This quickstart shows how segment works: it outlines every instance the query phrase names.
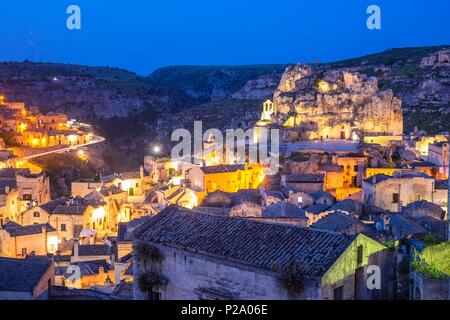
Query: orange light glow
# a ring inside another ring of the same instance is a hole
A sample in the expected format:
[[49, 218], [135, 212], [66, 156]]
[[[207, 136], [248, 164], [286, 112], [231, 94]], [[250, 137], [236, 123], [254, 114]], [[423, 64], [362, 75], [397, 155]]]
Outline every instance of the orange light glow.
[[327, 82], [323, 80], [322, 80], [318, 82], [317, 85], [318, 90], [322, 93], [326, 93], [330, 91], [331, 89], [330, 84]]
[[22, 132], [26, 130], [28, 126], [26, 125], [28, 124], [22, 123], [19, 125], [20, 132], [21, 130]]

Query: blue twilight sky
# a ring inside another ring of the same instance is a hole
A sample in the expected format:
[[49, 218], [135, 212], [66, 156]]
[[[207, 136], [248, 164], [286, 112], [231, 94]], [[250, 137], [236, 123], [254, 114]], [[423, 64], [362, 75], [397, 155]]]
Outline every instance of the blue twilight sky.
[[[4, 0], [1, 5], [0, 34], [0, 60], [21, 60], [45, 61], [92, 65], [105, 65], [121, 67], [146, 75], [158, 67], [183, 64], [222, 65], [304, 62], [317, 60], [325, 62], [381, 51], [393, 47], [421, 46], [450, 44], [450, 0], [208, 0], [69, 0]], [[69, 31], [66, 27], [66, 9], [71, 4], [80, 5], [82, 16], [82, 31]], [[371, 4], [380, 5], [382, 12], [382, 30], [371, 31], [366, 28], [366, 9]]]

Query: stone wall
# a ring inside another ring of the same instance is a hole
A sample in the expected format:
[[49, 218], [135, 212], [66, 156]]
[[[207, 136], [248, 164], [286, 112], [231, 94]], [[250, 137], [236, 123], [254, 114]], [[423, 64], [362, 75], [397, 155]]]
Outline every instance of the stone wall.
[[426, 278], [419, 273], [415, 271], [411, 272], [412, 283], [410, 293], [411, 300], [450, 300], [450, 279], [448, 278], [440, 281]]
[[[363, 182], [363, 197], [367, 204], [393, 212], [399, 212], [402, 210], [402, 206], [405, 206], [413, 202], [421, 200], [425, 200], [433, 203], [434, 179], [430, 179], [418, 177], [413, 178], [402, 178], [398, 179], [394, 178], [383, 181], [373, 185], [367, 182]], [[393, 194], [399, 194], [399, 203], [394, 203]]]
[[[164, 260], [162, 264], [162, 272], [169, 280], [167, 286], [161, 290], [161, 298], [165, 300], [196, 300], [204, 298], [215, 299], [220, 298], [248, 300], [261, 300], [272, 299], [276, 300], [297, 299], [320, 299], [320, 288], [318, 284], [318, 279], [307, 280], [306, 289], [298, 296], [290, 296], [285, 289], [280, 286], [277, 278], [277, 274], [253, 267], [237, 262], [194, 253], [189, 251], [162, 246], [158, 246], [164, 256]], [[143, 293], [138, 290], [137, 281], [134, 281], [134, 299], [144, 299]], [[133, 266], [136, 280], [143, 267], [136, 262]]]

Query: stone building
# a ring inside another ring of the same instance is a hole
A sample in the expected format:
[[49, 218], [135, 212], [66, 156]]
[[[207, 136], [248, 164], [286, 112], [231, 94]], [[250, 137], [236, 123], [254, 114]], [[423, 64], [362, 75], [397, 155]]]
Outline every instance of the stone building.
[[81, 245], [78, 240], [75, 240], [73, 245], [71, 257], [71, 264], [80, 262], [105, 260], [107, 263], [111, 263], [113, 256], [113, 251], [112, 246], [105, 244], [95, 244]]
[[266, 192], [258, 190], [240, 190], [236, 192], [227, 192], [217, 191], [208, 194], [202, 202], [200, 206], [194, 208], [195, 211], [200, 212], [208, 212], [224, 216], [256, 217], [261, 217], [263, 207], [268, 205], [267, 196]]
[[343, 182], [345, 187], [361, 187], [364, 177], [364, 173], [366, 168], [368, 164], [368, 158], [363, 156], [353, 155], [355, 156], [343, 156], [333, 157], [333, 162], [339, 165], [343, 172]]
[[413, 202], [424, 200], [430, 202], [434, 202], [435, 180], [432, 178], [422, 174], [396, 173], [393, 178], [386, 175], [376, 175], [364, 180], [363, 185], [363, 194], [364, 202], [369, 205], [393, 212], [401, 212], [403, 207]]
[[448, 178], [449, 174], [449, 142], [443, 141], [429, 144], [428, 149], [428, 156], [427, 160], [432, 163], [438, 166], [440, 174], [443, 180]]
[[54, 271], [53, 262], [49, 259], [16, 259], [0, 257], [0, 300], [37, 300], [48, 299], [54, 279]]
[[315, 204], [305, 207], [306, 215], [309, 218], [308, 225], [312, 225], [314, 223], [327, 216], [328, 214], [328, 210], [330, 207], [330, 205], [324, 204]]
[[86, 227], [87, 228], [94, 230], [98, 233], [102, 234], [117, 231], [118, 224], [122, 219], [122, 205], [129, 200], [129, 193], [119, 186], [113, 185], [109, 187], [102, 187], [101, 189], [93, 191], [84, 197], [85, 202], [94, 208]]
[[267, 222], [272, 222], [277, 223], [288, 224], [300, 227], [308, 227], [308, 218], [305, 211], [297, 206], [288, 202], [278, 202], [269, 206], [263, 210], [260, 217], [252, 217], [252, 219], [256, 221]]
[[15, 258], [23, 258], [30, 254], [41, 255], [54, 254], [58, 249], [58, 241], [56, 229], [47, 223], [24, 226], [18, 224], [10, 221], [11, 222], [6, 223], [0, 231], [0, 256]]
[[284, 188], [289, 185], [296, 187], [299, 190], [310, 194], [316, 192], [324, 190], [325, 184], [325, 174], [299, 173], [296, 174], [284, 175], [281, 178], [281, 184]]
[[142, 225], [152, 217], [146, 216], [144, 217], [138, 218], [126, 223], [119, 223], [117, 242], [117, 256], [118, 260], [120, 260], [127, 255], [131, 254], [132, 250], [132, 241], [134, 231]]
[[18, 219], [20, 213], [26, 210], [33, 205], [40, 205], [51, 200], [50, 185], [50, 179], [44, 172], [37, 174], [32, 174], [29, 169], [7, 168], [9, 169], [0, 169], [0, 206], [2, 203], [5, 207], [0, 212], [0, 220], [6, 221], [6, 219], [12, 220], [14, 221]]
[[[389, 255], [385, 247], [377, 242], [363, 235], [347, 235], [318, 231], [281, 224], [257, 222], [250, 219], [223, 217], [193, 212], [176, 206], [171, 206], [149, 220], [134, 232], [134, 245], [146, 245], [155, 252], [159, 252], [161, 259], [146, 264], [138, 258], [133, 265], [135, 299], [220, 299], [255, 300], [276, 299], [359, 299], [375, 297], [390, 297], [390, 275], [383, 275], [382, 290], [368, 290], [366, 283], [366, 269], [368, 264], [378, 264], [382, 271], [389, 271]], [[150, 274], [160, 280], [158, 285], [152, 286], [151, 292], [142, 292], [137, 283], [146, 281]], [[301, 286], [292, 285], [291, 281], [282, 281], [293, 272], [300, 277]]]
[[119, 188], [123, 191], [127, 192], [129, 202], [144, 201], [146, 191], [149, 189], [150, 181], [150, 177], [145, 175], [144, 167], [142, 165], [138, 171], [123, 172], [117, 175], [112, 182], [112, 186], [113, 185]]
[[93, 138], [93, 134], [72, 128], [68, 123], [68, 119], [66, 115], [52, 112], [45, 114], [40, 113], [37, 108], [33, 108], [27, 109], [24, 103], [13, 103], [3, 102], [0, 108], [0, 125], [3, 131], [9, 131], [14, 133], [13, 138], [14, 142], [24, 147], [40, 148], [61, 145], [78, 145], [90, 142]]
[[286, 185], [286, 187], [282, 189], [285, 195], [286, 195], [287, 201], [298, 206], [302, 208], [304, 208], [310, 205], [314, 204], [315, 198], [308, 193], [302, 191], [296, 187], [292, 185]]
[[[238, 164], [236, 165], [220, 165], [204, 167], [195, 167], [187, 171], [187, 180], [189, 183], [190, 188], [196, 191], [210, 193], [218, 190], [226, 192], [236, 192], [242, 189], [256, 189], [261, 183], [264, 177], [263, 169], [258, 165]], [[198, 201], [201, 202], [202, 198]]]
[[59, 241], [64, 242], [80, 237], [79, 236], [84, 227], [87, 227], [91, 218], [94, 208], [86, 203], [83, 198], [67, 198], [63, 197], [48, 202], [42, 205], [33, 207], [21, 214], [18, 220], [22, 225], [30, 225], [47, 223], [54, 227]]
[[338, 210], [334, 211], [330, 211], [326, 213], [327, 215], [316, 222], [310, 226], [313, 229], [343, 233], [350, 234], [356, 234], [364, 232], [366, 229], [365, 225], [356, 217], [352, 215], [341, 211]]
[[180, 185], [185, 179], [187, 171], [197, 166], [197, 165], [189, 162], [175, 161], [165, 158], [157, 158], [150, 156], [146, 156], [144, 159], [144, 168], [149, 172], [149, 176], [152, 183], [156, 184], [164, 181], [169, 182], [174, 185]]
[[91, 179], [87, 180], [88, 179], [81, 179], [83, 180], [73, 181], [71, 183], [71, 197], [75, 198], [78, 197], [82, 198], [94, 191], [98, 190], [102, 188], [104, 184], [101, 182], [95, 182], [95, 181]]
[[331, 163], [327, 163], [323, 164], [319, 164], [318, 167], [318, 172], [324, 174], [324, 186], [325, 190], [333, 190], [340, 189], [344, 187], [344, 184], [343, 171], [339, 165]]

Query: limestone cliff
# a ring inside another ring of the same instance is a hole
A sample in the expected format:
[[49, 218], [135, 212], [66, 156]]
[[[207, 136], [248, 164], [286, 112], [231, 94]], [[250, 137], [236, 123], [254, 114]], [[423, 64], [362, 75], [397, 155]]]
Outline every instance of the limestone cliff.
[[[351, 139], [360, 138], [364, 135], [401, 135], [403, 131], [402, 103], [400, 99], [394, 97], [392, 90], [379, 91], [377, 77], [368, 77], [362, 73], [332, 70], [327, 71], [300, 64], [287, 68], [273, 97], [274, 113], [270, 124], [297, 129], [289, 132], [290, 140], [301, 139], [313, 140], [318, 139]], [[298, 134], [293, 136], [292, 131]]]

